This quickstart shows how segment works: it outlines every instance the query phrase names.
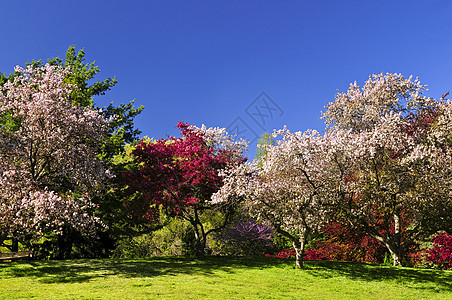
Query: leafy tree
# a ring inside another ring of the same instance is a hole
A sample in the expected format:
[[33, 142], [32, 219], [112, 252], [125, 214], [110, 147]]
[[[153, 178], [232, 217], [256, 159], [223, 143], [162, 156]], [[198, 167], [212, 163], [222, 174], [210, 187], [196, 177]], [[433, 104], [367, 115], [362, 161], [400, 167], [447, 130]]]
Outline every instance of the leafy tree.
[[[225, 226], [231, 215], [233, 206], [228, 203], [221, 205], [211, 204], [211, 195], [219, 189], [222, 183], [222, 178], [217, 173], [243, 160], [242, 155], [245, 144], [233, 141], [224, 129], [212, 128], [199, 128], [179, 122], [178, 127], [181, 131], [182, 137], [178, 138], [173, 137], [150, 142], [141, 141], [133, 152], [139, 168], [125, 174], [125, 181], [129, 188], [129, 193], [138, 195], [127, 206], [138, 222], [151, 222], [156, 219], [159, 206], [163, 207], [167, 214], [179, 217], [189, 222], [193, 228], [195, 236], [197, 256], [203, 256], [205, 251], [207, 236]], [[207, 229], [207, 217], [213, 212], [218, 212], [224, 215], [223, 223], [216, 228]]]
[[[94, 96], [103, 95], [114, 86], [117, 82], [116, 78], [107, 78], [102, 81], [98, 80], [89, 86], [89, 81], [93, 79], [100, 71], [99, 67], [95, 65], [95, 61], [90, 63], [85, 63], [85, 52], [81, 48], [76, 55], [75, 46], [70, 46], [67, 51], [64, 61], [58, 57], [49, 60], [48, 64], [61, 66], [69, 69], [70, 73], [65, 78], [65, 82], [77, 86], [71, 93], [70, 98], [73, 104], [90, 107], [95, 107]], [[111, 102], [109, 106], [102, 108], [104, 116], [110, 120], [109, 124], [110, 128], [109, 138], [104, 145], [102, 153], [103, 158], [110, 160], [116, 155], [122, 152], [125, 144], [135, 142], [141, 133], [138, 129], [134, 128], [133, 123], [134, 118], [142, 112], [144, 108], [143, 105], [137, 108], [133, 107], [134, 99], [128, 103], [115, 106]], [[40, 64], [40, 62], [34, 62], [31, 64]]]
[[[102, 109], [103, 116], [109, 120], [107, 137], [99, 150], [98, 156], [104, 161], [111, 173], [108, 189], [99, 194], [93, 200], [98, 206], [96, 213], [108, 227], [107, 229], [101, 228], [98, 232], [98, 240], [78, 238], [78, 246], [84, 248], [79, 250], [89, 256], [108, 255], [107, 249], [114, 248], [114, 242], [120, 233], [127, 232], [130, 224], [124, 211], [123, 204], [125, 196], [121, 191], [121, 174], [126, 170], [127, 166], [117, 158], [126, 155], [125, 145], [135, 143], [141, 133], [138, 129], [134, 128], [134, 118], [144, 110], [143, 105], [135, 109], [133, 100], [128, 103], [115, 106], [112, 102]], [[70, 98], [73, 104], [79, 104], [83, 106], [95, 107], [94, 96], [103, 95], [117, 83], [116, 78], [108, 78], [90, 83], [100, 71], [99, 67], [93, 62], [85, 63], [85, 53], [83, 49], [76, 52], [75, 46], [70, 46], [63, 60], [58, 57], [49, 60], [50, 64], [68, 68], [70, 72], [65, 81], [78, 87], [71, 92]], [[32, 62], [36, 64], [41, 62]]]
[[[53, 66], [59, 66], [68, 70], [65, 74], [64, 82], [77, 87], [71, 90], [69, 97], [73, 105], [77, 105], [85, 107], [97, 108], [94, 103], [94, 96], [104, 95], [109, 90], [117, 83], [116, 78], [109, 78], [89, 84], [100, 71], [99, 67], [95, 65], [95, 61], [89, 63], [85, 63], [85, 54], [84, 49], [80, 49], [76, 54], [76, 46], [72, 45], [67, 50], [64, 60], [58, 57], [49, 59], [47, 63]], [[143, 105], [137, 108], [133, 107], [134, 99], [127, 104], [121, 104], [117, 107], [112, 104], [102, 109], [105, 117], [110, 120], [109, 125], [110, 129], [108, 134], [109, 138], [105, 143], [102, 156], [106, 159], [112, 160], [114, 156], [123, 151], [122, 149], [126, 143], [130, 143], [136, 141], [141, 133], [139, 130], [134, 128], [133, 123], [134, 118], [142, 112], [144, 108]], [[21, 74], [17, 73], [11, 73], [8, 77], [0, 73], [0, 85], [4, 85], [5, 82], [12, 81], [14, 77]], [[43, 67], [44, 63], [40, 60], [26, 64], [35, 68]]]
[[[108, 78], [102, 81], [98, 81], [90, 85], [89, 85], [88, 81], [94, 78], [94, 76], [100, 72], [99, 68], [95, 64], [95, 62], [85, 63], [85, 53], [83, 49], [80, 49], [76, 55], [75, 45], [71, 45], [67, 50], [64, 61], [58, 57], [48, 60], [48, 64], [61, 66], [68, 69], [70, 72], [65, 78], [65, 82], [73, 85], [77, 87], [77, 89], [73, 89], [70, 95], [70, 99], [73, 105], [74, 104], [86, 107], [94, 107], [93, 96], [102, 95], [117, 83], [116, 78]], [[33, 61], [30, 65], [41, 65], [41, 61]]]

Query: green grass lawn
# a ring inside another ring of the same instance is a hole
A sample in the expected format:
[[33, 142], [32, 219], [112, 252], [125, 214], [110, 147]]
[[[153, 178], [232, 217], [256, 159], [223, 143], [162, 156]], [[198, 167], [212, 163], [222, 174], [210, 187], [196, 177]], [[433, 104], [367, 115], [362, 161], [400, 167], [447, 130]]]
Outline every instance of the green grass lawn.
[[304, 270], [295, 270], [293, 261], [273, 258], [242, 258], [210, 257], [203, 259], [196, 259], [172, 257], [170, 258], [136, 259], [109, 259], [54, 261], [30, 261], [0, 262], [0, 299], [186, 299], [452, 299], [452, 272], [409, 268], [395, 268], [370, 264], [326, 261], [307, 261]]

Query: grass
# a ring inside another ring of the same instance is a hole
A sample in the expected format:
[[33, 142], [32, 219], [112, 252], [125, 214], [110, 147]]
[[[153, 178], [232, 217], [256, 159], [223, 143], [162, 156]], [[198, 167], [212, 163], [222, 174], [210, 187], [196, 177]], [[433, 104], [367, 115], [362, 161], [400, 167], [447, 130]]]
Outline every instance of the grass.
[[327, 261], [307, 261], [304, 270], [294, 269], [294, 261], [271, 258], [245, 258], [211, 257], [200, 259], [170, 257], [147, 259], [108, 259], [53, 261], [21, 261], [0, 263], [0, 299], [197, 299], [448, 299], [452, 299], [452, 272], [446, 271], [406, 268], [396, 268], [371, 264]]

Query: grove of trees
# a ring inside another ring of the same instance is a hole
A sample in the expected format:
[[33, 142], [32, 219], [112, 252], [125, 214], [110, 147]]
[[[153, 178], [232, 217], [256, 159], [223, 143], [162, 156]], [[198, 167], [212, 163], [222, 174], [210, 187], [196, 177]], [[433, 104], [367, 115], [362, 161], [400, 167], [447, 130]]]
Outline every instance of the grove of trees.
[[[231, 253], [260, 253], [249, 242], [262, 246], [266, 252], [279, 242], [293, 248], [297, 267], [302, 268], [307, 248], [315, 256], [314, 245], [327, 245], [334, 234], [350, 233], [355, 244], [364, 241], [373, 247], [384, 247], [390, 255], [394, 266], [401, 266], [407, 253], [435, 234], [434, 244], [449, 244], [452, 220], [452, 102], [442, 97], [438, 101], [423, 95], [425, 88], [418, 80], [397, 74], [373, 74], [361, 87], [354, 83], [344, 92], [339, 92], [322, 115], [326, 124], [325, 131], [292, 132], [285, 128], [263, 135], [255, 159], [251, 162], [244, 157], [247, 146], [245, 141], [238, 141], [223, 128], [198, 127], [179, 122], [180, 136], [159, 139], [139, 138], [141, 132], [133, 126], [133, 120], [144, 108], [134, 108], [133, 102], [101, 108], [95, 106], [95, 96], [103, 94], [116, 84], [115, 77], [89, 84], [100, 70], [95, 63], [84, 63], [84, 51], [70, 46], [64, 61], [57, 57], [46, 62], [34, 61], [22, 68], [18, 67], [8, 76], [0, 74], [0, 246], [16, 252], [19, 247], [32, 249], [36, 258], [107, 257], [133, 238], [149, 234], [168, 226], [171, 236], [183, 235], [194, 243], [193, 255], [202, 256], [222, 247], [222, 253], [234, 245], [243, 249]], [[427, 252], [443, 267], [452, 265], [443, 249]]]

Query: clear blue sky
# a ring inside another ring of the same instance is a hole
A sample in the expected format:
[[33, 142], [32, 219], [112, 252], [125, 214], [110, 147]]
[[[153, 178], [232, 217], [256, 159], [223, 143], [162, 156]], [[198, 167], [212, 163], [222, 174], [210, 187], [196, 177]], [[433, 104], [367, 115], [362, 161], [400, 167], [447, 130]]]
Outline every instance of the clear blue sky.
[[[177, 134], [175, 127], [178, 121], [185, 121], [195, 125], [227, 127], [251, 139], [257, 134], [287, 125], [293, 131], [324, 128], [323, 121], [318, 118], [325, 105], [333, 100], [337, 90], [345, 91], [350, 82], [356, 81], [361, 85], [371, 73], [394, 72], [420, 77], [421, 82], [430, 85], [427, 95], [438, 99], [445, 92], [452, 89], [452, 1], [444, 0], [432, 1], [284, 1], [232, 1], [207, 0], [201, 1], [109, 1], [3, 0], [0, 7], [0, 19], [3, 26], [0, 41], [0, 73], [10, 73], [16, 64], [22, 66], [28, 61], [63, 56], [70, 45], [85, 49], [87, 62], [95, 60], [101, 71], [98, 80], [117, 75], [118, 83], [107, 95], [95, 99], [97, 106], [104, 106], [112, 101], [118, 105], [136, 98], [136, 105], [145, 105], [145, 111], [136, 120], [136, 125], [145, 135], [156, 138]], [[253, 157], [255, 146], [251, 145], [249, 154]]]

